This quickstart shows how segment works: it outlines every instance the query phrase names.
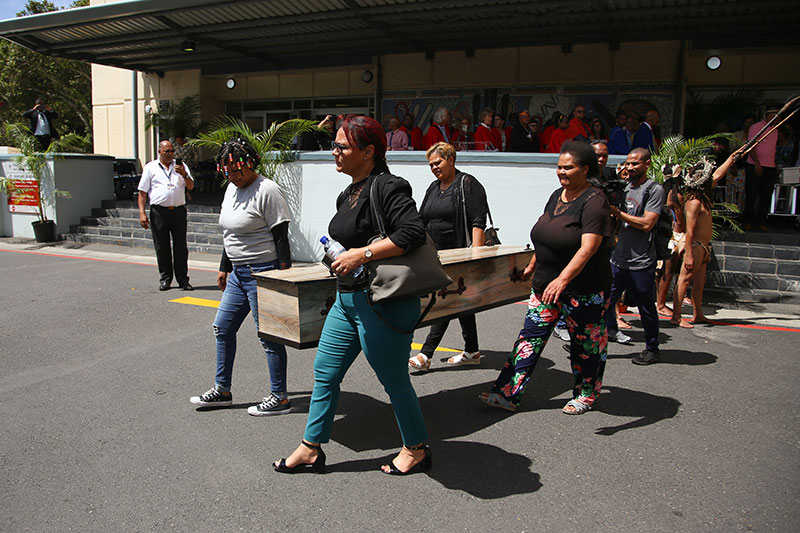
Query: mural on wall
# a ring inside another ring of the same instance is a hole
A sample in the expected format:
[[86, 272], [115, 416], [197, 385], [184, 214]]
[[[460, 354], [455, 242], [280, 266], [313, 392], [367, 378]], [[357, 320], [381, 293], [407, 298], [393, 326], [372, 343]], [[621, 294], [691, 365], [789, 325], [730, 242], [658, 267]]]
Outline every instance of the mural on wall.
[[527, 87], [514, 89], [480, 88], [386, 92], [382, 101], [383, 121], [394, 115], [401, 119], [410, 112], [415, 118], [415, 124], [425, 132], [430, 125], [435, 110], [440, 107], [448, 107], [455, 122], [466, 116], [474, 123], [483, 107], [489, 107], [514, 121], [517, 113], [524, 109], [528, 110], [534, 118], [544, 123], [557, 111], [568, 116], [576, 105], [583, 105], [587, 110], [587, 119], [600, 118], [608, 132], [615, 124], [614, 116], [618, 110], [633, 111], [642, 116], [647, 110], [657, 109], [661, 116], [660, 132], [662, 136], [671, 134], [678, 129], [673, 125], [674, 97], [674, 84], [637, 84], [599, 85], [595, 84], [582, 86]]

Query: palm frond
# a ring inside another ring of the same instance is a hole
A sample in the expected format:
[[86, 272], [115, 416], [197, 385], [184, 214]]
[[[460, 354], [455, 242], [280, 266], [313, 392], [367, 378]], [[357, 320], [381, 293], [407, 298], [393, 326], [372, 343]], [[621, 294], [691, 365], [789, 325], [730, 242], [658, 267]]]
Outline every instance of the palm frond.
[[259, 154], [261, 161], [257, 171], [270, 179], [277, 181], [277, 166], [292, 160], [291, 143], [296, 136], [306, 132], [319, 130], [313, 121], [301, 119], [292, 119], [279, 123], [273, 123], [267, 131], [255, 132], [242, 120], [234, 117], [222, 116], [213, 123], [209, 132], [200, 134], [195, 138], [188, 141], [192, 145], [217, 149], [230, 139], [241, 138], [247, 141]]

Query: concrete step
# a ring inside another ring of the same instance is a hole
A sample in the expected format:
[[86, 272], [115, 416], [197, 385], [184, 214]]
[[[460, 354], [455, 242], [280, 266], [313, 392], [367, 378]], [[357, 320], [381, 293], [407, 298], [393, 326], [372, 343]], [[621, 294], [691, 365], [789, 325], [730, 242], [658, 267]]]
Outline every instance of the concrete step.
[[756, 274], [744, 272], [707, 272], [707, 278], [706, 287], [737, 290], [741, 289], [752, 290], [760, 290], [777, 291], [789, 293], [796, 293], [800, 296], [800, 277], [796, 276], [783, 276], [763, 274]]
[[[214, 198], [209, 200], [209, 203], [202, 203], [190, 202], [186, 204], [187, 211], [191, 213], [215, 213], [219, 214], [220, 210], [221, 199]], [[134, 209], [138, 211], [138, 201], [120, 200], [103, 200], [101, 203], [101, 208], [110, 209]]]
[[756, 244], [740, 242], [722, 241], [714, 241], [712, 244], [712, 249], [715, 256], [731, 256], [747, 258], [772, 259], [796, 261], [800, 261], [800, 246], [788, 245], [760, 244]]
[[731, 288], [709, 287], [707, 284], [704, 290], [704, 302], [733, 303], [787, 303], [796, 304], [800, 303], [800, 293], [796, 292], [787, 292], [756, 289], [737, 289]]
[[[107, 237], [139, 239], [152, 239], [152, 234], [150, 230], [145, 230], [140, 227], [106, 226], [79, 225], [70, 227], [70, 234], [102, 236]], [[211, 234], [207, 233], [187, 231], [187, 243], [203, 244], [222, 245], [222, 233], [217, 233]]]
[[771, 275], [775, 275], [783, 277], [795, 277], [800, 278], [800, 261], [788, 259], [773, 259], [732, 256], [716, 256], [714, 261], [712, 261], [710, 271], [716, 271], [726, 273], [745, 273]]
[[752, 232], [738, 233], [729, 231], [721, 232], [717, 241], [736, 243], [745, 243], [759, 245], [775, 245], [800, 247], [800, 232], [795, 231], [767, 233], [759, 232]]
[[[100, 217], [81, 217], [80, 226], [98, 226], [122, 228], [140, 228], [140, 222], [138, 218]], [[221, 228], [217, 223], [189, 222], [187, 228], [191, 232], [213, 234], [222, 234]], [[71, 226], [70, 232], [72, 228], [77, 226]]]
[[[139, 216], [138, 208], [127, 208], [111, 207], [109, 208], [93, 208], [91, 212], [91, 217], [96, 218], [118, 218], [135, 220], [138, 224]], [[194, 222], [208, 224], [214, 224], [218, 223], [220, 213], [208, 212], [187, 211], [187, 221], [191, 223]]]
[[[129, 237], [124, 238], [118, 236], [75, 233], [61, 235], [61, 239], [67, 241], [83, 243], [92, 243], [153, 249], [153, 243], [151, 238]], [[193, 242], [187, 242], [187, 246], [189, 251], [198, 253], [221, 254], [223, 249], [222, 244], [213, 244]]]

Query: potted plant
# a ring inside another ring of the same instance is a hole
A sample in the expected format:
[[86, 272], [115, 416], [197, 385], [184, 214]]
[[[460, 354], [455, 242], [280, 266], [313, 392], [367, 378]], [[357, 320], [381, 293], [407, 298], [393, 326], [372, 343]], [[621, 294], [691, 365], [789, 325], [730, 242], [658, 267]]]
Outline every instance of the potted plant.
[[[68, 198], [72, 197], [69, 192], [50, 187], [43, 193], [42, 184], [43, 180], [51, 171], [47, 163], [48, 158], [55, 158], [59, 152], [85, 152], [89, 145], [88, 139], [74, 133], [69, 133], [57, 139], [52, 140], [49, 146], [43, 151], [38, 150], [37, 140], [26, 126], [20, 123], [7, 123], [5, 127], [5, 134], [20, 151], [20, 155], [14, 158], [16, 166], [31, 173], [36, 185], [36, 203], [34, 207], [38, 220], [32, 223], [35, 238], [37, 242], [52, 242], [56, 240], [56, 227], [55, 222], [47, 217], [45, 206], [55, 204], [55, 197]], [[0, 180], [0, 191], [7, 193], [21, 192], [12, 179], [3, 176]]]

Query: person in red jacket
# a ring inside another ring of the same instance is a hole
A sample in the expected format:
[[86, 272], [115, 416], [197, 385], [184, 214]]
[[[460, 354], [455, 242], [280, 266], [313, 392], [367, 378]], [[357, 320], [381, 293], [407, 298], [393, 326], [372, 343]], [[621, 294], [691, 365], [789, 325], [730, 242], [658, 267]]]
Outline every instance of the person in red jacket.
[[492, 109], [488, 108], [484, 108], [480, 115], [480, 122], [474, 134], [475, 150], [482, 151], [498, 151], [502, 150], [502, 142], [500, 132], [492, 127], [494, 113]]
[[449, 144], [453, 143], [453, 137], [454, 131], [451, 125], [452, 119], [450, 111], [444, 107], [439, 107], [434, 114], [433, 122], [425, 134], [423, 140], [423, 150], [426, 150], [438, 142], [445, 142]]
[[423, 134], [421, 128], [414, 126], [415, 118], [413, 114], [407, 112], [403, 119], [403, 126], [399, 129], [406, 133], [409, 137], [408, 150], [422, 150], [423, 138]]
[[548, 145], [552, 134], [558, 125], [558, 119], [562, 115], [560, 111], [555, 111], [549, 119], [544, 123], [544, 127], [540, 135], [540, 148], [542, 152], [549, 152]]
[[561, 114], [557, 121], [557, 127], [553, 132], [550, 137], [547, 149], [547, 153], [560, 153], [563, 143], [572, 139], [571, 131], [569, 128], [569, 123], [568, 119], [565, 115]]
[[571, 119], [570, 118], [568, 127], [570, 135], [570, 139], [581, 136], [589, 140], [590, 136], [590, 131], [589, 126], [585, 123], [586, 115], [586, 108], [582, 105], [579, 104], [574, 107]]

